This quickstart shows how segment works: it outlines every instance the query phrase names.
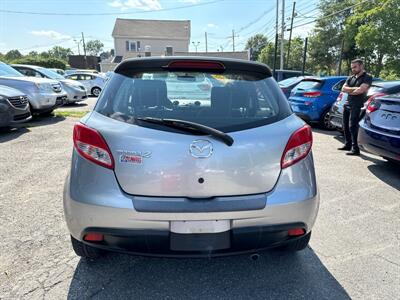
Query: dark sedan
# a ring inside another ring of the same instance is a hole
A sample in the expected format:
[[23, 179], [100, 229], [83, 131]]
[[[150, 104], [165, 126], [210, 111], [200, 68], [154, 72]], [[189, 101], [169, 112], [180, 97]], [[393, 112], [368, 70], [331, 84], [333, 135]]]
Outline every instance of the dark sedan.
[[359, 133], [358, 137], [360, 148], [368, 152], [381, 156], [390, 161], [400, 162], [400, 93], [398, 93], [382, 97], [378, 97], [370, 101], [367, 107], [365, 117], [361, 120]]
[[[362, 119], [365, 113], [365, 109], [368, 104], [368, 102], [377, 97], [400, 92], [400, 81], [382, 81], [379, 79], [375, 79], [369, 90], [367, 96], [368, 96], [368, 100], [363, 109], [360, 115], [360, 120]], [[335, 103], [332, 105], [330, 113], [330, 123], [340, 131], [343, 131], [342, 118], [344, 106], [347, 101], [348, 94], [341, 92], [338, 97]]]
[[13, 124], [24, 122], [29, 120], [32, 118], [31, 113], [29, 107], [28, 97], [18, 90], [4, 85], [0, 85], [0, 127], [5, 127], [15, 125]]

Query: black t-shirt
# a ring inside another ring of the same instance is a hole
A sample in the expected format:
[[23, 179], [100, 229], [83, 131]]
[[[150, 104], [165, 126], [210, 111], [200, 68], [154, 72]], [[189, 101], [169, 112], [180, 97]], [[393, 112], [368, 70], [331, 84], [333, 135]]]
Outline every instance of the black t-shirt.
[[[347, 86], [350, 87], [359, 87], [363, 84], [367, 84], [367, 85], [371, 86], [372, 82], [372, 76], [364, 72], [361, 76], [357, 77], [354, 75], [348, 77], [346, 81]], [[349, 95], [348, 97], [348, 101], [350, 106], [356, 105], [357, 106], [362, 106], [367, 99], [367, 91], [366, 93], [358, 95]]]

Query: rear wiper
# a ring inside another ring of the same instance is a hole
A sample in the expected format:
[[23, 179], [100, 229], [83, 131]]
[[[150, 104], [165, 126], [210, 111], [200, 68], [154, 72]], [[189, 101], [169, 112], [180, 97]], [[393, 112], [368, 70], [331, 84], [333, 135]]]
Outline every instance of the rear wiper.
[[234, 142], [233, 138], [229, 135], [217, 129], [200, 124], [183, 120], [173, 119], [167, 119], [147, 117], [137, 117], [134, 119], [141, 121], [157, 124], [159, 124], [189, 132], [195, 133], [199, 133], [208, 134], [224, 142], [226, 145], [231, 146]]

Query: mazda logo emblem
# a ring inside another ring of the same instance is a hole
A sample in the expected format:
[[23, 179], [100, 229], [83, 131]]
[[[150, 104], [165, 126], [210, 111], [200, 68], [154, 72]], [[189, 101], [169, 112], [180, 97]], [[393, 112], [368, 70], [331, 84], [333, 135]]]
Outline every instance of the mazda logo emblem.
[[191, 155], [192, 156], [196, 158], [207, 158], [211, 156], [213, 152], [213, 147], [211, 142], [207, 140], [195, 140], [190, 144], [189, 151]]

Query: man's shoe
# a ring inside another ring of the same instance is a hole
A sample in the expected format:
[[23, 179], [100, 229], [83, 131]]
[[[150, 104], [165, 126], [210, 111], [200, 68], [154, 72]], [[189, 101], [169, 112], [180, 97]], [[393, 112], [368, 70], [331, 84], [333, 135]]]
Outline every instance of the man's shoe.
[[353, 156], [360, 156], [360, 151], [353, 151], [346, 153], [346, 155]]
[[337, 148], [337, 150], [346, 151], [350, 151], [351, 149], [351, 147], [349, 146], [342, 146], [344, 147]]

